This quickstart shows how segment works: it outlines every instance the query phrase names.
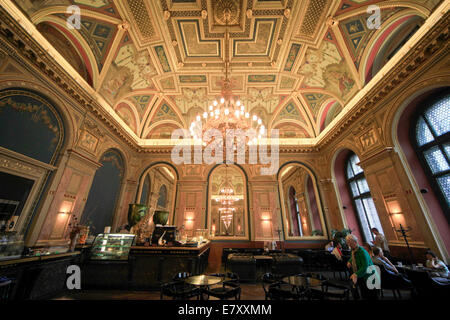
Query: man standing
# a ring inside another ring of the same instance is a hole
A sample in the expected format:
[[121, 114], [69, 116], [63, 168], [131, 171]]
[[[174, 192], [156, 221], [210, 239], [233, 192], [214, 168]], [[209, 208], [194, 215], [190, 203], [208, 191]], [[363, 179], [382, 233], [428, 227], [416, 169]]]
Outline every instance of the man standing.
[[346, 242], [351, 249], [351, 257], [346, 265], [353, 270], [353, 274], [350, 277], [354, 284], [358, 286], [361, 293], [362, 299], [369, 300], [378, 300], [378, 293], [376, 289], [369, 289], [367, 283], [367, 279], [371, 274], [367, 272], [369, 266], [374, 265], [367, 251], [358, 244], [358, 240], [355, 235], [349, 234], [346, 238]]
[[384, 256], [389, 257], [390, 257], [390, 253], [388, 243], [384, 235], [380, 233], [378, 229], [374, 227], [374, 228], [371, 229], [372, 233], [375, 235], [375, 238], [373, 242], [374, 246], [381, 248], [383, 251]]

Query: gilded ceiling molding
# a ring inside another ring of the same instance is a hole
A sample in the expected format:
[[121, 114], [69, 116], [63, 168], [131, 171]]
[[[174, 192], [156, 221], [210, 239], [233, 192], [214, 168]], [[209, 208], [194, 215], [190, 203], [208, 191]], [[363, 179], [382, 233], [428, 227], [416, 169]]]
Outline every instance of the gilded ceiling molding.
[[371, 111], [400, 84], [431, 60], [439, 52], [443, 55], [448, 54], [449, 38], [450, 12], [448, 12], [439, 20], [415, 46], [411, 48], [398, 64], [389, 71], [378, 84], [372, 87], [370, 91], [366, 93], [364, 97], [357, 102], [348, 116], [342, 118], [334, 125], [333, 130], [329, 130], [318, 142], [317, 146], [318, 150], [322, 150], [339, 137], [344, 131]]
[[[411, 8], [416, 10], [418, 14], [419, 14], [425, 19], [431, 15], [431, 11], [427, 8], [423, 6], [416, 3], [413, 3], [409, 1], [386, 1], [382, 2], [375, 3], [381, 9], [397, 8], [401, 7], [406, 8]], [[358, 15], [363, 15], [367, 13], [367, 10], [370, 5], [364, 6], [343, 14], [333, 18], [339, 21]]]
[[92, 76], [94, 78], [92, 79], [94, 88], [99, 85], [98, 84], [99, 71], [96, 59], [94, 55], [87, 42], [77, 30], [68, 30], [66, 27], [66, 21], [58, 17], [54, 16], [49, 16], [45, 18], [40, 22], [48, 22], [53, 23], [59, 26], [64, 30], [71, 33], [79, 43], [87, 56], [89, 61], [90, 66], [93, 72]]
[[[67, 10], [67, 6], [51, 6], [53, 7], [48, 7], [40, 10], [36, 12], [31, 15], [30, 20], [36, 25], [44, 21], [46, 17], [51, 15], [60, 13], [61, 14], [65, 14]], [[120, 24], [122, 21], [119, 19], [90, 10], [82, 8], [80, 8], [81, 16], [86, 17], [92, 18], [100, 20], [114, 24]]]
[[333, 20], [332, 24], [330, 26], [336, 38], [340, 48], [342, 49], [344, 58], [346, 63], [348, 67], [349, 68], [354, 80], [355, 80], [359, 90], [364, 86], [363, 82], [361, 78], [350, 54], [349, 50], [338, 25], [339, 24], [337, 20]]
[[7, 46], [10, 52], [14, 52], [14, 56], [33, 65], [35, 69], [40, 71], [44, 75], [51, 79], [51, 81], [66, 93], [83, 108], [89, 110], [95, 117], [103, 122], [113, 132], [130, 147], [136, 151], [139, 149], [137, 142], [130, 137], [126, 130], [123, 129], [119, 123], [108, 114], [106, 110], [96, 101], [77, 83], [77, 79], [73, 79], [53, 58], [48, 55], [32, 37], [7, 13], [3, 7], [0, 7], [0, 38], [3, 42], [3, 46]]
[[96, 92], [98, 93], [101, 88], [101, 87], [106, 76], [110, 66], [114, 58], [119, 46], [124, 34], [128, 31], [129, 27], [129, 23], [125, 21], [121, 22], [123, 23], [117, 25], [118, 31], [117, 31], [112, 43], [100, 74], [98, 77], [97, 85], [95, 88]]

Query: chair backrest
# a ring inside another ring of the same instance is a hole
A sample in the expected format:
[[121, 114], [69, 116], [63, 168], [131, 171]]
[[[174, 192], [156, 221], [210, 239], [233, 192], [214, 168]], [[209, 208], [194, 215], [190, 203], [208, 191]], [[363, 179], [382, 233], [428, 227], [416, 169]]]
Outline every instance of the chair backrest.
[[263, 290], [264, 290], [266, 294], [268, 291], [268, 287], [273, 284], [275, 284], [279, 282], [277, 278], [271, 273], [266, 273], [264, 274], [263, 274], [261, 283], [262, 283]]
[[187, 272], [180, 272], [176, 274], [173, 278], [174, 281], [179, 280], [183, 280], [191, 276], [191, 273]]
[[213, 273], [209, 274], [209, 276], [222, 277], [222, 278], [226, 276], [225, 274], [221, 273]]
[[235, 282], [239, 282], [239, 278], [238, 274], [232, 272], [228, 272], [226, 275], [226, 277], [230, 278], [231, 279]]
[[408, 279], [411, 280], [412, 284], [420, 295], [428, 295], [433, 293], [433, 284], [434, 284], [430, 276], [427, 272], [411, 270], [412, 269], [405, 269]]

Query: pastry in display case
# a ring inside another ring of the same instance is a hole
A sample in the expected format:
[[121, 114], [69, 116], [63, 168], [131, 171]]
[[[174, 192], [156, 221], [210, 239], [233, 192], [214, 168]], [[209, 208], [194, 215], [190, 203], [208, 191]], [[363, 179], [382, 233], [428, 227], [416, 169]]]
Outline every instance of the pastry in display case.
[[97, 235], [92, 246], [90, 260], [128, 260], [129, 252], [134, 240], [135, 236], [134, 234], [123, 234], [120, 233], [116, 234], [101, 234]]

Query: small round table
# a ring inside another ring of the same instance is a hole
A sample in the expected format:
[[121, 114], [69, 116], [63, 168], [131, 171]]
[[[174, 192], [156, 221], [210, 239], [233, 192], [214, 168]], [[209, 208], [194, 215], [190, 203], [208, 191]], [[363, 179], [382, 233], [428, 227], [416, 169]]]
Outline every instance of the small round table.
[[282, 281], [293, 286], [294, 287], [296, 287], [299, 293], [306, 297], [310, 297], [312, 293], [311, 289], [314, 288], [320, 287], [320, 290], [322, 290], [321, 286], [323, 281], [315, 278], [297, 275], [293, 275], [295, 276], [290, 276], [282, 278]]
[[310, 277], [295, 275], [294, 276], [290, 276], [282, 278], [282, 281], [297, 287], [309, 288], [312, 287], [318, 287], [322, 285], [322, 280]]
[[[216, 276], [204, 275], [198, 275], [196, 276], [192, 276], [185, 279], [185, 282], [195, 286], [200, 286], [198, 287], [202, 288], [217, 284], [223, 281], [225, 281], [229, 278], [224, 278]], [[201, 300], [203, 300], [203, 294], [200, 295]]]
[[197, 286], [208, 286], [217, 284], [223, 281], [223, 278], [215, 276], [203, 275], [198, 275], [196, 276], [192, 276], [185, 279], [185, 282]]

